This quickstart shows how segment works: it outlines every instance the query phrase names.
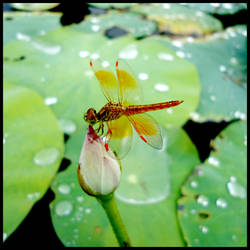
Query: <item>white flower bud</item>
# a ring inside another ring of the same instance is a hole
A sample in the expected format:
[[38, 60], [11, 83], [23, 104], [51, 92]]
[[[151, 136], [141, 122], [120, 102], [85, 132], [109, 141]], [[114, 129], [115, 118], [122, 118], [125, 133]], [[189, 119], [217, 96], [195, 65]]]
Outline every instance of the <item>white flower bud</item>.
[[117, 187], [119, 185], [121, 173], [120, 163], [111, 150], [106, 151], [104, 144], [100, 137], [96, 134], [95, 130], [89, 125], [87, 133], [81, 152], [78, 166], [77, 170], [78, 180], [83, 190], [90, 195], [96, 196], [103, 195], [107, 195], [113, 192]]

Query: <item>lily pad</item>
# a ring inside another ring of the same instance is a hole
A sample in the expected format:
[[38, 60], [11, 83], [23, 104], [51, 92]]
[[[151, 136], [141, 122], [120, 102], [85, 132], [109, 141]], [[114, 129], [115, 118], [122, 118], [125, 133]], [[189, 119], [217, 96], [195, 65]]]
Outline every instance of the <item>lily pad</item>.
[[11, 84], [6, 82], [4, 85], [4, 109], [3, 160], [3, 232], [4, 241], [17, 228], [29, 212], [34, 204], [44, 195], [57, 171], [64, 152], [63, 134], [54, 114], [44, 103], [42, 99], [37, 93], [32, 90]]
[[[167, 127], [176, 126], [182, 126], [189, 116], [189, 114], [195, 110], [198, 104], [200, 91], [200, 87], [198, 75], [195, 67], [190, 62], [175, 55], [173, 51], [158, 43], [145, 39], [137, 41], [128, 36], [111, 41], [97, 34], [93, 35], [87, 35], [69, 28], [62, 28], [51, 31], [45, 36], [30, 37], [30, 40], [18, 41], [7, 44], [4, 49], [4, 75], [5, 79], [34, 89], [46, 100], [53, 97], [56, 103], [51, 104], [51, 107], [59, 119], [68, 119], [76, 125], [76, 129], [81, 127], [83, 114], [90, 107], [94, 107], [97, 111], [107, 102], [101, 91], [98, 83], [89, 65], [90, 58], [102, 58], [105, 62], [104, 66], [111, 65], [115, 72], [115, 60], [119, 57], [126, 59], [131, 66], [141, 84], [145, 96], [144, 103], [147, 104], [175, 100], [184, 100], [184, 103], [174, 108], [155, 112], [152, 112], [152, 116], [163, 126]], [[23, 60], [16, 60], [22, 56], [26, 58]]]
[[60, 26], [60, 18], [61, 14], [52, 13], [46, 12], [41, 13], [35, 12], [28, 13], [24, 12], [4, 12], [3, 25], [3, 43], [5, 44], [9, 42], [17, 39], [19, 40], [28, 36], [34, 35], [38, 35], [43, 36], [49, 31]]
[[[191, 39], [190, 37], [184, 40], [172, 40], [165, 38], [157, 37], [158, 41], [164, 44], [169, 48], [175, 50], [176, 54], [191, 61], [197, 67], [201, 81], [202, 87], [200, 102], [198, 108], [195, 113], [191, 115], [191, 118], [196, 121], [201, 122], [205, 120], [211, 120], [220, 121], [224, 119], [229, 120], [236, 118], [246, 119], [246, 96], [247, 58], [247, 47], [246, 38], [247, 32], [245, 26], [234, 26], [236, 27], [231, 27], [222, 32], [213, 35], [204, 40]], [[157, 39], [151, 38], [155, 41]]]
[[247, 4], [245, 3], [186, 3], [181, 5], [188, 7], [202, 11], [213, 14], [218, 14], [222, 15], [229, 14], [234, 14], [241, 10], [243, 10], [247, 9]]
[[[148, 146], [135, 134], [133, 147], [125, 159], [121, 161], [122, 167], [122, 177], [120, 185], [115, 193], [117, 204], [131, 239], [133, 246], [183, 246], [184, 244], [176, 216], [176, 203], [177, 199], [180, 195], [180, 187], [192, 170], [199, 162], [198, 155], [194, 146], [188, 137], [182, 129], [171, 129], [164, 132], [164, 150], [158, 151]], [[57, 234], [62, 242], [67, 246], [118, 246], [117, 242], [111, 227], [104, 211], [96, 199], [85, 194], [79, 186], [77, 179], [76, 171], [82, 144], [85, 136], [86, 126], [84, 130], [70, 137], [66, 146], [66, 150], [65, 157], [71, 160], [71, 165], [63, 172], [59, 173], [51, 187], [57, 196], [50, 206], [53, 223]]]
[[222, 132], [221, 136], [215, 139], [214, 144], [216, 151], [212, 153], [206, 162], [196, 169], [194, 173], [183, 187], [182, 192], [184, 197], [178, 200], [178, 204], [183, 208], [179, 213], [180, 221], [184, 236], [189, 246], [246, 246], [246, 207], [247, 203], [246, 199], [247, 149], [246, 145], [247, 137], [246, 121], [241, 121], [230, 125]]
[[108, 14], [101, 15], [95, 16], [88, 16], [84, 21], [79, 24], [73, 26], [74, 29], [88, 33], [94, 33], [98, 32], [102, 33], [106, 30], [113, 27], [118, 27], [133, 35], [135, 37], [142, 37], [150, 35], [157, 30], [157, 26], [155, 22], [142, 19], [141, 15], [133, 13], [127, 12], [119, 12], [114, 10], [108, 12]]
[[165, 31], [170, 32], [174, 34], [189, 35], [193, 34], [198, 35], [203, 35], [222, 30], [222, 25], [220, 21], [209, 15], [201, 11], [198, 11], [178, 4], [166, 3], [154, 3], [146, 5], [137, 5], [132, 7], [131, 11], [138, 13], [144, 14], [149, 20], [153, 20], [158, 22], [160, 31]]

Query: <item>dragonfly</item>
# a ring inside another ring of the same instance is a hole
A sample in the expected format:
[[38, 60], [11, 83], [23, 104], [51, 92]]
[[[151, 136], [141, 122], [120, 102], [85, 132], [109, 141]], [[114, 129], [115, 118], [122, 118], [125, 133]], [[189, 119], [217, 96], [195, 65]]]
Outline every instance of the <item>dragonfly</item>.
[[[122, 59], [118, 59], [115, 64], [116, 75], [109, 67], [103, 67], [100, 58], [94, 61], [90, 61], [90, 65], [100, 85], [107, 102], [98, 112], [93, 108], [88, 109], [84, 116], [84, 120], [93, 126], [97, 124], [98, 126], [97, 131], [103, 138], [104, 144], [107, 151], [110, 149], [121, 159], [128, 153], [131, 147], [133, 132], [132, 126], [143, 142], [158, 150], [163, 147], [163, 143], [160, 125], [146, 112], [160, 110], [176, 106], [182, 103], [183, 101], [176, 100], [144, 105], [142, 104], [142, 91], [132, 70], [128, 63]], [[106, 130], [104, 134], [104, 129]]]

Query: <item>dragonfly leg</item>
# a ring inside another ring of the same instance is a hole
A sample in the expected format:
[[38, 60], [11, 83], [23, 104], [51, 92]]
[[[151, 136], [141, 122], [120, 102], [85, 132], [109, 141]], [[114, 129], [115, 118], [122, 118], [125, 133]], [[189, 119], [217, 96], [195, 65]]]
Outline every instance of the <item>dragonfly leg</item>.
[[100, 135], [103, 135], [104, 131], [104, 126], [103, 122], [100, 122], [99, 129], [98, 127], [97, 133], [99, 133], [100, 131], [101, 129], [101, 131]]

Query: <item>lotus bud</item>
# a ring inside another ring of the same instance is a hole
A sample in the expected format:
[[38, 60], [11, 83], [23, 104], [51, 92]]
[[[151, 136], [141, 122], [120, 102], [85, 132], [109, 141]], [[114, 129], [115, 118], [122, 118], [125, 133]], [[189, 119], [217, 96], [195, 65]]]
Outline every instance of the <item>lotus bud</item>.
[[78, 166], [77, 170], [78, 180], [83, 190], [90, 195], [95, 196], [100, 196], [112, 194], [119, 184], [121, 173], [121, 169], [119, 160], [114, 154], [111, 150], [106, 151], [104, 143], [100, 137], [96, 133], [94, 129], [89, 125], [88, 129], [87, 134], [84, 141], [81, 152]]

